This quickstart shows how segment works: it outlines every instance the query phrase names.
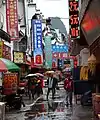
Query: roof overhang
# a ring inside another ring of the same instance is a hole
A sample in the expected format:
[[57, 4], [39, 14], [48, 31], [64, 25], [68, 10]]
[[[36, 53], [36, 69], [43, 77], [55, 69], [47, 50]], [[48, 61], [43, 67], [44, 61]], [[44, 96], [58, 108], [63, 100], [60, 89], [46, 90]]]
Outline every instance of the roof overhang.
[[6, 32], [4, 30], [0, 29], [0, 38], [10, 43], [10, 35]]

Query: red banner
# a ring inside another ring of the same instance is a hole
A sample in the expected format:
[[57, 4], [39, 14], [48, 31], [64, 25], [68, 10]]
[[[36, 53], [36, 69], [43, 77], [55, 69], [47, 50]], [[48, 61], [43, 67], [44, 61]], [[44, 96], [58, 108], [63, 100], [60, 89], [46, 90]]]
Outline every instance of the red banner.
[[3, 55], [2, 56], [3, 58], [11, 60], [11, 48], [8, 46], [4, 44], [3, 47]]
[[6, 95], [14, 93], [18, 92], [17, 91], [18, 78], [18, 74], [16, 73], [5, 73], [4, 75], [3, 82], [3, 86], [4, 88], [3, 93]]
[[19, 36], [18, 29], [18, 12], [17, 5], [18, 1], [16, 0], [6, 0], [6, 17], [7, 31], [10, 36], [11, 36], [11, 40], [18, 40]]

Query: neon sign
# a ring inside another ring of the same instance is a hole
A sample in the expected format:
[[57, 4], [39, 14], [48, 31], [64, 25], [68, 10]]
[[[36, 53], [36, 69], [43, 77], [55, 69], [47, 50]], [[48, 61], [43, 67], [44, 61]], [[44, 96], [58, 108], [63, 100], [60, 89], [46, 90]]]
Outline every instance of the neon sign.
[[76, 39], [80, 37], [80, 33], [79, 24], [79, 1], [77, 0], [69, 0], [69, 19], [70, 31], [70, 35], [72, 39]]

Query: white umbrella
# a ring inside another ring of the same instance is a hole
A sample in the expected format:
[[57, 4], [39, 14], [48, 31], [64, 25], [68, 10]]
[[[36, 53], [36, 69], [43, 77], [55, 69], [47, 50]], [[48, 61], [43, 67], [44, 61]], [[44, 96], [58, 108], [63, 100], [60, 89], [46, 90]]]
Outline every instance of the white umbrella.
[[24, 77], [28, 78], [26, 77], [33, 77], [38, 75], [36, 74], [29, 74]]
[[44, 75], [40, 73], [34, 73], [39, 76], [44, 77]]
[[46, 71], [46, 73], [54, 73], [54, 71]]

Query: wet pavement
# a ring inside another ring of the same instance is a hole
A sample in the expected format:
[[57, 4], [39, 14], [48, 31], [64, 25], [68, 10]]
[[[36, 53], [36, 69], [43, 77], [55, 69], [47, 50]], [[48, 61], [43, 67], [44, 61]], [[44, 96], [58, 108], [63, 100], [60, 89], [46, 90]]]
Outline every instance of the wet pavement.
[[63, 88], [60, 88], [60, 90], [57, 90], [55, 97], [54, 101], [53, 99], [52, 101], [51, 94], [50, 94], [48, 102], [46, 99], [46, 94], [47, 90], [45, 87], [44, 91], [44, 95], [39, 98], [38, 97], [35, 101], [26, 99], [25, 100], [26, 108], [22, 107], [22, 109], [18, 111], [15, 111], [13, 110], [6, 113], [6, 120], [82, 120], [80, 119], [85, 120], [92, 120], [92, 111], [91, 107], [83, 107], [80, 105], [75, 105], [74, 103], [74, 99], [73, 101], [73, 105], [72, 107], [68, 106], [66, 106], [65, 96], [66, 94]]

